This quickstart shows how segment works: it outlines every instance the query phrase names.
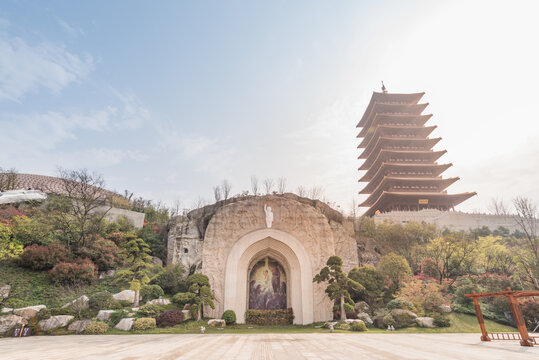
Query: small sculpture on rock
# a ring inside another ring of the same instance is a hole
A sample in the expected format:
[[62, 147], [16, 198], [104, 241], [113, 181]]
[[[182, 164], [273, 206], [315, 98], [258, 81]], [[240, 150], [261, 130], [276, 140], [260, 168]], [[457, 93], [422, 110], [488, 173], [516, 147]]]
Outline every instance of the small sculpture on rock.
[[264, 204], [264, 209], [266, 216], [266, 222], [267, 228], [271, 228], [272, 227], [273, 217], [274, 219], [272, 209], [271, 207]]

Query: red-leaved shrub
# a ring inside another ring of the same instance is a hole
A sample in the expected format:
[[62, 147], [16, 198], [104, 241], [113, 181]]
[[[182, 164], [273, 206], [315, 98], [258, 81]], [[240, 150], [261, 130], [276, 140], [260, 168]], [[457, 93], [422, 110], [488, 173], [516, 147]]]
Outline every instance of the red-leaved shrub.
[[79, 258], [74, 262], [61, 262], [55, 265], [52, 270], [50, 270], [49, 274], [53, 282], [63, 284], [74, 284], [91, 283], [97, 276], [97, 268], [91, 260], [85, 258], [83, 259]]
[[438, 280], [440, 279], [440, 275], [438, 270], [439, 266], [439, 265], [438, 261], [432, 258], [427, 257], [422, 260], [421, 265], [421, 274], [427, 277], [429, 277]]
[[520, 298], [518, 300], [520, 304], [521, 310], [527, 326], [528, 328], [532, 329], [537, 325], [536, 320], [539, 320], [539, 300], [532, 298]]
[[27, 267], [34, 270], [47, 270], [52, 268], [57, 264], [61, 262], [69, 262], [73, 257], [71, 251], [62, 244], [58, 242], [54, 242], [47, 245], [39, 245], [35, 244], [25, 248], [19, 259], [21, 266]]
[[123, 262], [119, 255], [120, 255], [120, 248], [112, 241], [99, 238], [92, 242], [89, 246], [81, 248], [77, 252], [78, 255], [91, 259], [97, 266], [100, 271], [105, 271], [115, 269], [120, 266]]
[[173, 310], [168, 310], [162, 313], [156, 318], [156, 322], [158, 327], [168, 327], [173, 326], [179, 324], [183, 321], [184, 317], [182, 311], [175, 309], [171, 309]]

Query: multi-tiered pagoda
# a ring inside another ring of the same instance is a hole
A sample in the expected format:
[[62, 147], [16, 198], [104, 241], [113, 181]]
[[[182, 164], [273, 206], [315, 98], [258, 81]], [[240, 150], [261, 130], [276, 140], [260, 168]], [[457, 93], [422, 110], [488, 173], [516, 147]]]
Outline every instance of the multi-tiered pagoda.
[[371, 194], [360, 206], [369, 208], [364, 215], [370, 216], [379, 213], [397, 210], [404, 211], [415, 211], [423, 209], [431, 209], [448, 210], [476, 194], [475, 192], [455, 194], [448, 194], [445, 189], [459, 179], [458, 177], [443, 179], [441, 174], [453, 164], [438, 164], [437, 160], [447, 151], [433, 151], [432, 147], [442, 139], [428, 137], [437, 126], [424, 126], [433, 114], [422, 114], [429, 103], [418, 103], [425, 93], [401, 94], [389, 94], [383, 86], [382, 93], [374, 92], [367, 108], [357, 127], [362, 128], [357, 138], [364, 138], [357, 148], [365, 148], [358, 159], [365, 159], [359, 170], [367, 172], [358, 181], [368, 183], [359, 194]]

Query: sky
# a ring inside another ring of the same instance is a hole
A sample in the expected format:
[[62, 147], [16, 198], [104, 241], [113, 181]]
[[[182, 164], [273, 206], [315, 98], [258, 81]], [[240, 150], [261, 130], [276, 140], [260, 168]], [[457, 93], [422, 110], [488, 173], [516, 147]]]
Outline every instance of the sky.
[[73, 169], [85, 168], [103, 175], [109, 189], [122, 192], [126, 189], [138, 196], [187, 208], [213, 201], [213, 187], [228, 179], [234, 195], [250, 189], [252, 175], [261, 180], [286, 178], [288, 191], [321, 186], [324, 200], [348, 214], [354, 201], [361, 202], [360, 164], [356, 126], [374, 91], [380, 91], [382, 79], [390, 92], [425, 92], [424, 101], [430, 103], [425, 112], [434, 114], [427, 124], [439, 126], [430, 136], [443, 138], [434, 149], [448, 151], [438, 162], [454, 164], [443, 176], [462, 179], [447, 189], [451, 193], [474, 191], [479, 194], [456, 208], [467, 212], [487, 212], [493, 198], [509, 202], [517, 196], [526, 196], [539, 203], [539, 40], [538, 1], [177, 1], [1, 1], [0, 7], [0, 168], [16, 168], [19, 172], [56, 176], [58, 167]]

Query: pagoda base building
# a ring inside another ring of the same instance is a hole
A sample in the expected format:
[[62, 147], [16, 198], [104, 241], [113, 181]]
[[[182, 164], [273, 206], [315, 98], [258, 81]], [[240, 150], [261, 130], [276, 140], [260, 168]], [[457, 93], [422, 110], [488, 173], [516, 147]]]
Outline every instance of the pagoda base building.
[[446, 189], [460, 178], [444, 178], [440, 175], [453, 164], [438, 164], [438, 160], [446, 151], [434, 151], [433, 147], [442, 139], [428, 137], [437, 126], [425, 126], [426, 122], [431, 118], [433, 114], [422, 114], [429, 103], [418, 103], [425, 93], [401, 94], [389, 94], [383, 86], [381, 93], [374, 92], [367, 108], [357, 127], [361, 129], [357, 137], [363, 139], [358, 147], [364, 149], [358, 158], [364, 160], [359, 170], [366, 172], [358, 181], [367, 183], [360, 193], [370, 196], [359, 206], [367, 207], [366, 216], [392, 211], [418, 211], [424, 209], [452, 210], [456, 205], [477, 194], [473, 192], [455, 194], [448, 194]]

